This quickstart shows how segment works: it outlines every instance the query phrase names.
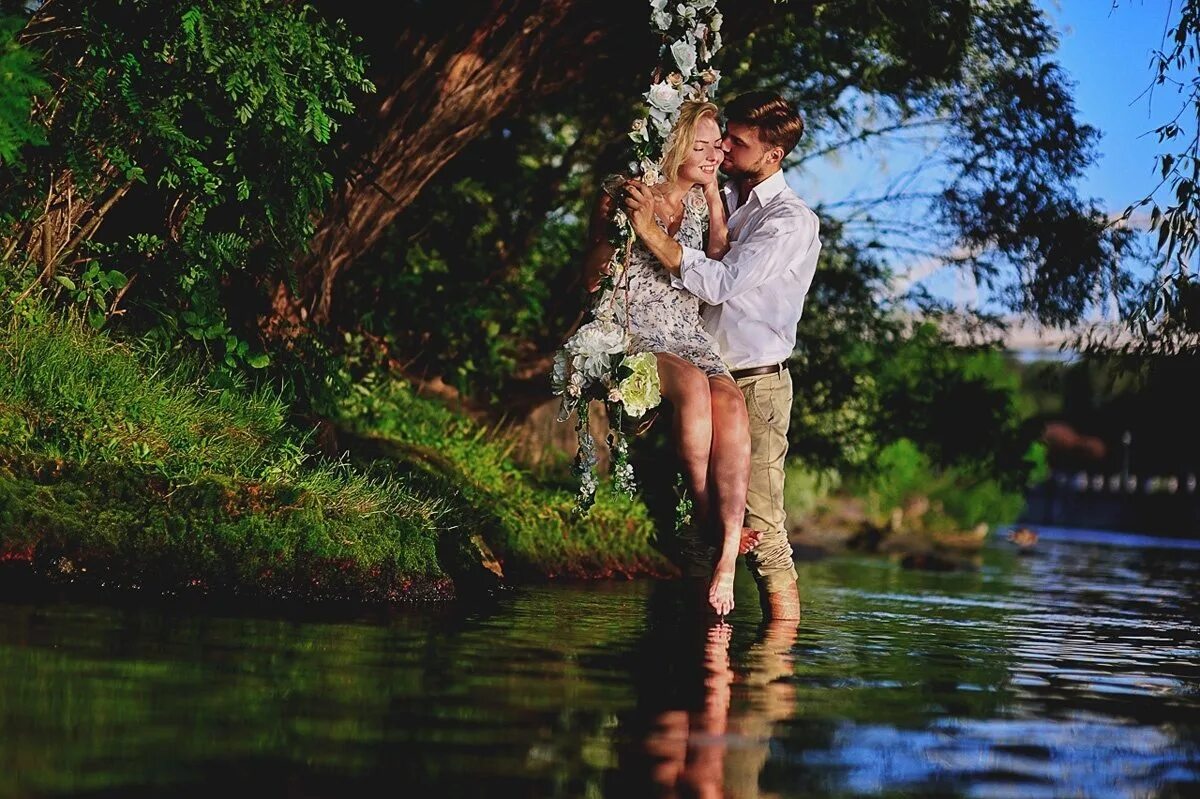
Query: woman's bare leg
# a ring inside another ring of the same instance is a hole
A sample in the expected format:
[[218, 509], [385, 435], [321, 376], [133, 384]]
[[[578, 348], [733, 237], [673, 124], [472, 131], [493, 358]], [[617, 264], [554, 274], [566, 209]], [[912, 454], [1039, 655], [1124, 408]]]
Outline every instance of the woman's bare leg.
[[749, 423], [744, 397], [731, 378], [720, 376], [709, 379], [712, 422], [712, 443], [709, 464], [710, 495], [721, 534], [720, 554], [715, 567], [708, 598], [716, 613], [723, 616], [734, 608], [733, 589], [734, 571], [742, 537], [750, 467], [750, 444]]
[[656, 353], [662, 395], [673, 404], [673, 432], [676, 450], [682, 466], [694, 506], [695, 517], [702, 523], [707, 521], [711, 507], [709, 489], [709, 462], [713, 435], [709, 381], [705, 373], [688, 361], [670, 353]]

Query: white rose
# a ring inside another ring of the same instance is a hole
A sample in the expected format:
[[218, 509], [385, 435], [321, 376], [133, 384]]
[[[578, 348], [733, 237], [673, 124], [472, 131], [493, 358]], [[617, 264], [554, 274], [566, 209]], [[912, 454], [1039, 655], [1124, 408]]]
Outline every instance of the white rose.
[[691, 75], [696, 65], [697, 59], [697, 54], [695, 46], [681, 40], [674, 43], [670, 48], [673, 57], [683, 75]]
[[652, 22], [659, 31], [666, 31], [671, 27], [672, 21], [672, 17], [669, 12], [661, 11], [654, 11], [651, 16]]
[[645, 118], [638, 118], [633, 121], [630, 131], [628, 135], [634, 141], [649, 142], [649, 132]]
[[717, 0], [690, 0], [691, 3], [697, 11], [704, 11], [709, 9], [715, 7]]
[[658, 164], [645, 158], [640, 165], [640, 171], [643, 182], [649, 185], [656, 185], [660, 180], [660, 173]]
[[670, 0], [650, 0], [650, 5], [653, 11], [653, 12], [660, 13], [664, 12], [669, 1]]
[[722, 41], [720, 33], [714, 33], [713, 38], [709, 52], [710, 54], [714, 54], [722, 48]]
[[696, 10], [694, 7], [680, 3], [676, 8], [676, 15], [682, 19], [685, 23], [689, 24], [696, 18]]
[[719, 12], [714, 14], [710, 22], [710, 29], [715, 32], [720, 30], [723, 23], [723, 16]]
[[707, 26], [701, 23], [694, 28], [693, 33], [694, 38], [698, 41], [703, 41], [709, 30]]
[[[665, 140], [671, 132], [673, 124], [669, 113], [652, 107], [650, 115], [651, 121], [660, 137]], [[682, 95], [672, 90], [681, 104], [683, 100]]]
[[644, 96], [652, 107], [666, 114], [674, 114], [679, 108], [683, 100], [679, 93], [665, 81], [652, 85], [650, 89]]

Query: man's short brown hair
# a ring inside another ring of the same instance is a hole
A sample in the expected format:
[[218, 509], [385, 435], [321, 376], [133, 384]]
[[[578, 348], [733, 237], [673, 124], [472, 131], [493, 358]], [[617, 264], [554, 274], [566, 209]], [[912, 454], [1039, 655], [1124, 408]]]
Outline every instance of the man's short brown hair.
[[789, 102], [777, 94], [767, 91], [753, 91], [738, 96], [725, 107], [725, 116], [727, 121], [754, 127], [758, 132], [759, 138], [768, 148], [780, 147], [786, 157], [795, 147], [803, 135], [804, 129], [803, 119]]

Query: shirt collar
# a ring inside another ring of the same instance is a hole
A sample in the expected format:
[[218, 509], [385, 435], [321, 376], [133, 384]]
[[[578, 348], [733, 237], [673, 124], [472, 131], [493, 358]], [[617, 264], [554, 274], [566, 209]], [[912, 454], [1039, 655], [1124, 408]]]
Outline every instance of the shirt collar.
[[[757, 199], [759, 206], [763, 206], [781, 192], [788, 187], [781, 169], [757, 185], [751, 190], [749, 199]], [[728, 181], [722, 190], [726, 200], [726, 207], [732, 213], [737, 204], [737, 189], [734, 181]]]

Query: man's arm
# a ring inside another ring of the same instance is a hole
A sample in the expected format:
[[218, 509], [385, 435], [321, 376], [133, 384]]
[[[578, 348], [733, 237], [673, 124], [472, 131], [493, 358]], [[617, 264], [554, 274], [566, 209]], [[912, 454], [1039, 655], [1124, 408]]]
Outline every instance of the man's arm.
[[815, 214], [805, 212], [768, 219], [744, 239], [733, 243], [721, 261], [707, 257], [703, 251], [681, 247], [680, 264], [678, 270], [683, 286], [709, 305], [717, 305], [755, 288], [783, 273], [799, 260], [804, 258], [817, 241], [818, 223]]

